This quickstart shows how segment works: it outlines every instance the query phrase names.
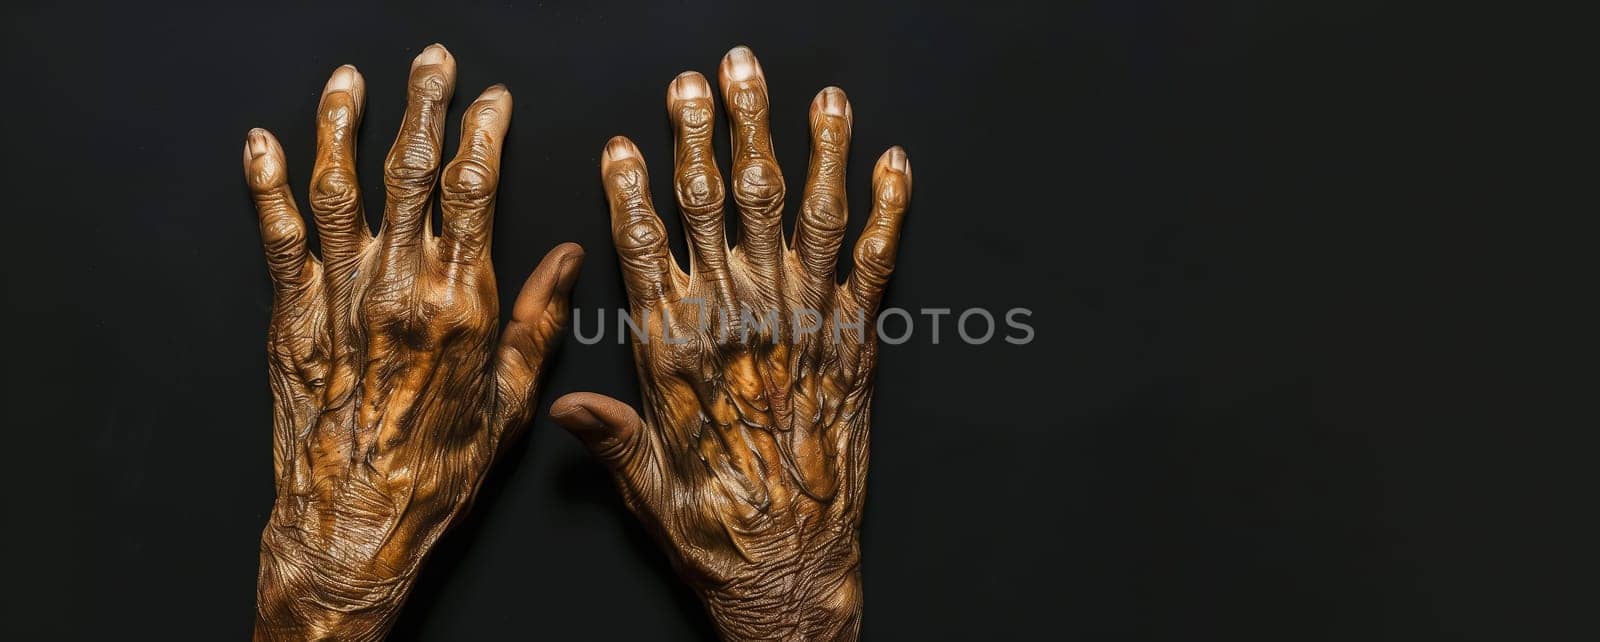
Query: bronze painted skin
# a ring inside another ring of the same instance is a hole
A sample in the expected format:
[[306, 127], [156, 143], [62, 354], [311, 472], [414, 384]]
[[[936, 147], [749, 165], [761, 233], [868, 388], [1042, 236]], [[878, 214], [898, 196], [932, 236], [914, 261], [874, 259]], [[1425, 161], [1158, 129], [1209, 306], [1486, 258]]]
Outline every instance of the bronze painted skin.
[[[553, 404], [552, 417], [577, 435], [611, 469], [628, 506], [666, 546], [678, 570], [702, 597], [723, 639], [855, 639], [862, 610], [859, 534], [867, 467], [872, 383], [876, 359], [875, 316], [893, 265], [912, 178], [906, 155], [898, 146], [884, 153], [873, 170], [873, 207], [854, 253], [854, 269], [841, 284], [834, 272], [846, 225], [845, 162], [852, 125], [852, 112], [843, 91], [829, 86], [811, 104], [812, 157], [792, 242], [785, 243], [781, 227], [785, 185], [772, 151], [765, 75], [749, 49], [738, 46], [721, 63], [719, 83], [732, 131], [731, 195], [742, 220], [738, 242], [730, 250], [724, 239], [724, 185], [712, 151], [713, 96], [706, 79], [694, 71], [680, 75], [667, 86], [667, 106], [676, 136], [674, 188], [689, 240], [689, 272], [685, 274], [668, 248], [662, 223], [651, 202], [645, 162], [631, 141], [617, 136], [605, 148], [600, 171], [610, 203], [614, 239], [635, 320], [646, 331], [633, 342], [645, 406], [643, 417], [620, 401], [589, 393], [568, 394]], [[776, 311], [776, 324], [745, 323], [744, 313], [757, 321]]]
[[[568, 294], [581, 266], [582, 250], [570, 242], [552, 250], [524, 284], [505, 332], [498, 333], [498, 302], [489, 249], [501, 151], [513, 107], [510, 93], [502, 85], [488, 88], [465, 110], [459, 150], [439, 181], [442, 138], [456, 70], [454, 58], [441, 45], [432, 45], [412, 61], [404, 125], [385, 162], [384, 224], [375, 236], [367, 229], [355, 169], [355, 135], [366, 90], [361, 76], [351, 65], [338, 68], [326, 85], [318, 110], [318, 144], [309, 200], [320, 237], [320, 259], [308, 252], [305, 225], [289, 189], [284, 153], [271, 133], [251, 130], [244, 151], [244, 171], [257, 209], [275, 296], [268, 339], [270, 383], [274, 398], [276, 501], [261, 543], [256, 640], [377, 640], [390, 629], [426, 555], [446, 529], [464, 514], [493, 460], [529, 420], [544, 359], [561, 334], [568, 315]], [[443, 228], [436, 237], [430, 226], [431, 194], [440, 182]]]

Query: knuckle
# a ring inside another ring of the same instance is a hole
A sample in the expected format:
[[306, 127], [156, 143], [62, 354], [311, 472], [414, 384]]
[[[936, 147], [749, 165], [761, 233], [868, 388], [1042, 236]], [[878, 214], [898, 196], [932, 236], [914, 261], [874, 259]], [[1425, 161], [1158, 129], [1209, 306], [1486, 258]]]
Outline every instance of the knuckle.
[[483, 307], [470, 297], [463, 296], [453, 297], [431, 297], [423, 303], [424, 320], [441, 336], [460, 335], [473, 336], [481, 334], [488, 330], [489, 324]]
[[405, 300], [392, 294], [369, 291], [361, 307], [357, 310], [361, 323], [371, 335], [381, 335], [396, 328], [408, 315], [408, 306]]
[[660, 227], [651, 217], [637, 217], [618, 228], [615, 237], [615, 243], [620, 249], [635, 250], [652, 248], [661, 244], [664, 240], [664, 236]]
[[750, 81], [745, 81], [734, 84], [730, 89], [728, 100], [731, 109], [736, 111], [741, 118], [748, 119], [764, 118], [768, 103], [765, 88], [758, 84]]
[[450, 91], [450, 84], [442, 69], [435, 67], [430, 67], [413, 74], [410, 79], [409, 88], [414, 96], [419, 99], [431, 102], [438, 102], [443, 101]]
[[498, 184], [498, 172], [484, 163], [475, 159], [462, 159], [454, 162], [446, 169], [443, 178], [444, 197], [450, 201], [467, 206], [486, 206], [489, 200], [493, 198]]
[[247, 175], [248, 182], [252, 190], [258, 194], [268, 193], [285, 184], [286, 184], [286, 173], [280, 161], [269, 154], [253, 160]]
[[401, 136], [385, 159], [384, 172], [386, 185], [393, 188], [418, 188], [431, 186], [437, 176], [440, 159], [439, 127], [437, 122], [425, 118], [415, 119], [408, 116], [408, 122]]
[[827, 151], [838, 153], [849, 140], [849, 127], [842, 118], [829, 116], [816, 119], [813, 124], [815, 140], [819, 143], [819, 147]]
[[355, 120], [355, 111], [348, 93], [338, 93], [330, 95], [322, 104], [321, 117], [324, 122], [338, 130], [340, 134], [353, 127]]
[[678, 120], [685, 134], [695, 134], [708, 131], [712, 123], [713, 111], [708, 101], [695, 100], [686, 102], [677, 112]]
[[854, 259], [858, 268], [874, 274], [886, 274], [892, 271], [894, 267], [895, 243], [884, 234], [874, 234], [863, 237], [857, 245], [854, 255]]
[[491, 101], [479, 101], [473, 106], [471, 119], [472, 118], [474, 127], [485, 128], [491, 126], [499, 121], [503, 116], [502, 111], [498, 103]]
[[275, 254], [294, 251], [304, 243], [304, 234], [303, 227], [291, 217], [287, 215], [272, 216], [262, 222], [262, 236], [267, 249]]
[[840, 195], [824, 189], [820, 189], [814, 193], [808, 195], [802, 204], [801, 216], [806, 225], [821, 230], [842, 229], [846, 224], [847, 214], [844, 200]]
[[724, 198], [722, 181], [715, 173], [702, 166], [695, 166], [684, 172], [677, 181], [677, 193], [681, 206], [693, 214], [703, 214], [719, 205]]
[[670, 343], [665, 336], [652, 337], [652, 353], [655, 357], [651, 359], [652, 369], [661, 377], [673, 377], [697, 372], [697, 366], [708, 348], [706, 339], [696, 334], [690, 334], [697, 329], [673, 327]]
[[632, 163], [628, 163], [614, 170], [607, 176], [607, 185], [614, 198], [625, 201], [642, 197], [646, 183], [645, 173]]
[[311, 204], [318, 210], [334, 212], [343, 212], [355, 209], [359, 199], [359, 188], [353, 172], [344, 167], [331, 167], [321, 172], [313, 183], [310, 199]]
[[909, 202], [909, 191], [903, 181], [896, 177], [882, 179], [876, 187], [874, 197], [879, 208], [891, 211], [903, 210]]
[[734, 190], [735, 199], [741, 206], [759, 208], [768, 208], [780, 203], [784, 195], [785, 187], [781, 173], [772, 161], [764, 159], [750, 161], [737, 169]]
[[434, 177], [434, 164], [415, 157], [420, 156], [402, 152], [393, 155], [385, 165], [385, 184], [391, 187], [410, 188], [422, 187], [431, 183]]

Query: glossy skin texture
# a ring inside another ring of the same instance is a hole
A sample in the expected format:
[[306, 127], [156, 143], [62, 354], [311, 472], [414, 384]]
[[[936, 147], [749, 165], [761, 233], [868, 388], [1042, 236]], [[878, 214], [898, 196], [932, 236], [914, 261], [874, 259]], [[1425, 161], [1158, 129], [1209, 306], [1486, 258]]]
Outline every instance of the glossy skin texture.
[[[615, 137], [605, 148], [601, 169], [633, 317], [646, 331], [633, 339], [645, 404], [643, 417], [621, 402], [586, 392], [565, 396], [552, 405], [552, 416], [586, 443], [611, 469], [629, 507], [664, 542], [681, 574], [700, 594], [724, 639], [855, 639], [859, 630], [862, 597], [858, 542], [867, 467], [871, 393], [877, 346], [874, 319], [892, 267], [911, 186], [910, 164], [898, 146], [883, 154], [873, 171], [873, 207], [854, 253], [854, 269], [841, 284], [834, 273], [847, 219], [844, 176], [853, 115], [843, 91], [829, 87], [811, 105], [812, 157], [792, 242], [785, 243], [780, 225], [786, 187], [772, 152], [765, 76], [750, 50], [739, 46], [723, 58], [719, 81], [732, 132], [731, 196], [742, 218], [739, 240], [730, 250], [724, 239], [724, 188], [712, 148], [713, 98], [707, 79], [693, 71], [678, 76], [668, 87], [667, 105], [677, 141], [674, 183], [690, 246], [690, 272], [684, 273], [667, 246], [662, 222], [651, 205], [645, 161], [627, 138]], [[763, 326], [758, 322], [775, 311], [776, 323]]]
[[[567, 243], [550, 252], [523, 287], [509, 324], [497, 341], [498, 301], [489, 248], [500, 157], [513, 103], [505, 87], [492, 86], [465, 109], [460, 150], [439, 179], [442, 139], [455, 77], [455, 61], [442, 46], [432, 45], [412, 65], [404, 125], [385, 163], [384, 224], [375, 236], [366, 226], [355, 170], [355, 135], [366, 91], [360, 74], [350, 65], [336, 69], [323, 94], [318, 111], [318, 147], [309, 196], [320, 239], [320, 259], [307, 250], [305, 226], [289, 189], [283, 151], [271, 133], [250, 131], [243, 156], [246, 176], [258, 213], [275, 296], [268, 340], [270, 381], [274, 399], [276, 502], [262, 538], [255, 639], [380, 640], [392, 625], [427, 552], [450, 525], [464, 514], [497, 453], [529, 421], [543, 362], [567, 320], [569, 291], [581, 265], [582, 249]], [[432, 191], [440, 181], [444, 228], [436, 237], [428, 224]]]

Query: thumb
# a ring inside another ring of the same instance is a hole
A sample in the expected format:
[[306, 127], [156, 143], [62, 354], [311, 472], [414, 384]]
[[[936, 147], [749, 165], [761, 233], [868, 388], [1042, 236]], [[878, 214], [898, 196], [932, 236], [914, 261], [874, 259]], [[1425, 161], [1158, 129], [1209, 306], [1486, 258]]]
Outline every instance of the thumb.
[[517, 431], [528, 422], [534, 409], [534, 398], [546, 358], [560, 341], [569, 314], [571, 289], [578, 275], [584, 255], [582, 248], [572, 243], [565, 243], [550, 251], [525, 282], [513, 308], [510, 321], [501, 336], [495, 366], [500, 428], [502, 434]]
[[632, 462], [638, 461], [645, 431], [644, 422], [633, 408], [618, 400], [594, 393], [580, 392], [565, 395], [551, 404], [550, 417], [583, 442], [595, 456], [629, 481], [633, 480]]

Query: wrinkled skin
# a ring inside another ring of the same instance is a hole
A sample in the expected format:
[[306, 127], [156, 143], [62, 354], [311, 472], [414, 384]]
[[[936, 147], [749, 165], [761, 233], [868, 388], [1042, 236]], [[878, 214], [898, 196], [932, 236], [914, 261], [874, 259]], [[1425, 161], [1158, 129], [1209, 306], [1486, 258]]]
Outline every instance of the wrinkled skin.
[[[811, 105], [812, 157], [792, 243], [785, 243], [780, 223], [786, 188], [771, 149], [765, 77], [751, 51], [739, 46], [721, 63], [720, 84], [732, 131], [731, 196], [742, 217], [738, 243], [730, 249], [724, 241], [724, 188], [712, 147], [713, 95], [704, 76], [688, 71], [669, 84], [667, 104], [676, 139], [675, 191], [689, 242], [690, 270], [686, 275], [667, 247], [663, 224], [651, 204], [646, 167], [637, 148], [622, 136], [606, 146], [601, 169], [633, 317], [644, 332], [635, 334], [634, 349], [645, 401], [643, 417], [621, 402], [590, 393], [569, 394], [553, 404], [551, 416], [578, 436], [610, 467], [629, 507], [663, 542], [679, 571], [700, 594], [724, 639], [855, 639], [859, 630], [862, 597], [858, 538], [867, 468], [872, 382], [876, 356], [875, 316], [892, 267], [912, 179], [906, 156], [897, 146], [883, 154], [873, 171], [873, 207], [854, 253], [854, 271], [840, 284], [834, 272], [847, 220], [844, 176], [853, 116], [843, 92], [830, 86]], [[758, 323], [776, 311], [775, 324]]]
[[443, 231], [436, 237], [429, 227], [430, 198], [438, 178], [445, 118], [455, 79], [455, 61], [443, 47], [433, 44], [413, 61], [404, 125], [385, 163], [384, 221], [376, 236], [365, 223], [354, 164], [355, 140], [365, 90], [361, 75], [350, 65], [335, 70], [319, 102], [317, 155], [309, 196], [320, 237], [320, 260], [306, 248], [306, 229], [289, 190], [283, 151], [273, 135], [258, 129], [249, 133], [244, 155], [245, 173], [258, 213], [275, 296], [268, 340], [270, 381], [274, 399], [276, 501], [262, 538], [255, 639], [380, 640], [392, 625], [424, 557], [450, 524], [463, 515], [497, 453], [529, 420], [543, 360], [566, 322], [569, 291], [581, 265], [582, 250], [569, 243], [554, 249], [527, 280], [504, 334], [497, 339], [498, 301], [488, 248], [501, 151], [512, 107], [509, 91], [492, 86], [465, 109], [459, 153], [442, 174]]

